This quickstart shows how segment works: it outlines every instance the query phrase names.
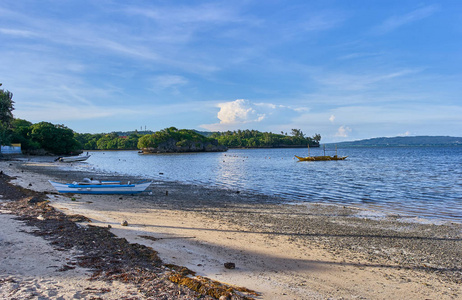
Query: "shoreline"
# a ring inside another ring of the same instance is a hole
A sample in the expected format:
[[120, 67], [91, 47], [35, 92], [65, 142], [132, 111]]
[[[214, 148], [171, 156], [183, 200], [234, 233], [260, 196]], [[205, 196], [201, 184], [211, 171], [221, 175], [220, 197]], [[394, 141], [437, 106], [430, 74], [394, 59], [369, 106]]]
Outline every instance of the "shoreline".
[[[268, 203], [269, 197], [170, 182], [155, 182], [152, 186], [153, 194], [136, 196], [102, 196], [74, 195], [77, 201], [71, 201], [69, 196], [55, 194], [46, 179], [72, 180], [81, 178], [85, 172], [59, 170], [53, 164], [26, 162], [9, 162], [1, 161], [0, 165], [6, 174], [16, 176], [14, 184], [41, 192], [47, 192], [52, 206], [67, 214], [79, 214], [92, 219], [92, 225], [104, 227], [112, 226], [111, 232], [132, 242], [148, 246], [157, 251], [164, 262], [185, 266], [201, 275], [216, 280], [246, 287], [261, 293], [257, 299], [300, 299], [349, 298], [362, 297], [368, 299], [381, 298], [385, 299], [400, 298], [416, 299], [423, 298], [455, 299], [462, 293], [460, 287], [462, 276], [462, 225], [453, 223], [439, 225], [404, 222], [395, 216], [388, 216], [377, 220], [358, 216], [358, 209], [353, 207], [318, 204], [300, 205], [274, 204]], [[228, 261], [236, 263], [236, 270], [226, 270], [222, 264]], [[154, 236], [158, 241], [147, 240], [139, 235]], [[119, 224], [126, 219], [129, 226], [123, 227]]]
[[[225, 180], [221, 179], [216, 180], [213, 174], [209, 176], [200, 176], [209, 172], [201, 172], [197, 175], [193, 172], [187, 171], [188, 176], [182, 176], [181, 168], [176, 173], [170, 171], [162, 158], [159, 165], [151, 165], [148, 161], [141, 159], [145, 164], [133, 166], [124, 162], [138, 159], [136, 154], [124, 154], [119, 157], [122, 165], [113, 167], [108, 164], [109, 160], [103, 158], [105, 150], [93, 157], [96, 161], [78, 165], [82, 171], [96, 171], [102, 168], [106, 174], [125, 175], [120, 170], [127, 176], [138, 176], [143, 179], [175, 182], [180, 184], [205, 186], [214, 189], [228, 189], [258, 196], [265, 195], [272, 198], [275, 203], [324, 203], [343, 206], [356, 207], [361, 210], [377, 211], [381, 213], [385, 212], [390, 215], [400, 216], [407, 221], [441, 224], [447, 222], [454, 222], [462, 224], [462, 218], [459, 212], [461, 207], [457, 203], [458, 194], [453, 192], [445, 196], [441, 186], [445, 184], [431, 183], [426, 187], [415, 185], [411, 188], [394, 182], [388, 182], [384, 188], [379, 182], [380, 189], [375, 191], [373, 185], [366, 185], [365, 189], [355, 187], [354, 179], [348, 176], [341, 181], [334, 181], [330, 187], [329, 183], [318, 176], [310, 178], [311, 182], [306, 186], [301, 185], [299, 181], [280, 184], [268, 185], [260, 177], [254, 182], [252, 177], [236, 175], [240, 180], [229, 178]], [[223, 166], [233, 165], [234, 160], [243, 159], [243, 164], [247, 165], [248, 154], [228, 153], [229, 158], [223, 157]], [[421, 188], [427, 188], [426, 192], [405, 193], [407, 188], [417, 192]], [[457, 181], [446, 182], [446, 186], [457, 186]], [[296, 167], [294, 175], [304, 177], [304, 172], [300, 173]], [[341, 187], [331, 188], [336, 185], [348, 187], [343, 191]], [[445, 177], [441, 175], [441, 183], [445, 182]], [[307, 167], [313, 170], [312, 164], [308, 163]], [[377, 192], [380, 196], [370, 196]], [[285, 155], [278, 158], [286, 159]], [[394, 176], [384, 176], [389, 179]], [[283, 174], [287, 177], [287, 170]], [[213, 170], [219, 174], [221, 171]], [[320, 180], [319, 187], [316, 182]], [[322, 193], [326, 188], [326, 194]], [[299, 165], [304, 166], [305, 162]], [[435, 185], [434, 190], [431, 184]], [[164, 158], [168, 156], [160, 155]], [[394, 187], [394, 183], [399, 185]]]

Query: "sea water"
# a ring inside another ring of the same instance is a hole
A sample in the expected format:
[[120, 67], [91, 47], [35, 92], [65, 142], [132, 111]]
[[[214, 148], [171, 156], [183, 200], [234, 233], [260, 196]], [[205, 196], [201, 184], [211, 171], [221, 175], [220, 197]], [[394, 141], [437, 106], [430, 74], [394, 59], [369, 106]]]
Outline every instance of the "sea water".
[[[231, 149], [226, 152], [210, 153], [166, 154], [140, 154], [136, 151], [99, 151], [89, 152], [93, 156], [80, 166], [98, 171], [121, 174], [158, 180], [176, 181], [277, 196], [289, 203], [315, 202], [320, 203], [334, 203], [380, 209], [417, 217], [462, 222], [462, 147], [383, 147], [381, 148], [350, 148], [338, 149], [338, 156], [349, 156], [343, 161], [300, 162], [293, 155], [308, 156], [308, 149]], [[311, 155], [324, 155], [322, 148], [311, 148]], [[328, 155], [336, 154], [328, 151]]]

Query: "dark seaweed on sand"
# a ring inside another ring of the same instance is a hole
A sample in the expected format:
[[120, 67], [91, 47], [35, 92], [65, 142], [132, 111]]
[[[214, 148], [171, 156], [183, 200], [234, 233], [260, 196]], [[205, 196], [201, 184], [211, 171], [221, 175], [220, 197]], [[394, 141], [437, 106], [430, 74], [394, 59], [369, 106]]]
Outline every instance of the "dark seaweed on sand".
[[129, 243], [126, 239], [117, 237], [106, 228], [88, 225], [84, 226], [75, 222], [91, 221], [83, 216], [77, 215], [66, 215], [56, 210], [48, 204], [46, 193], [36, 192], [9, 184], [10, 178], [4, 174], [0, 174], [0, 193], [4, 199], [12, 200], [3, 204], [3, 208], [10, 210], [29, 226], [34, 226], [38, 229], [31, 233], [49, 241], [56, 250], [64, 251], [75, 249], [80, 253], [76, 258], [76, 263], [70, 262], [58, 270], [63, 272], [72, 269], [77, 265], [92, 270], [93, 274], [89, 280], [104, 280], [108, 281], [117, 280], [128, 283], [136, 284], [141, 292], [148, 298], [163, 299], [217, 299], [224, 296], [228, 299], [252, 299], [247, 295], [257, 295], [252, 291], [229, 286], [198, 276], [186, 268], [172, 265], [164, 265], [153, 249], [143, 245]]

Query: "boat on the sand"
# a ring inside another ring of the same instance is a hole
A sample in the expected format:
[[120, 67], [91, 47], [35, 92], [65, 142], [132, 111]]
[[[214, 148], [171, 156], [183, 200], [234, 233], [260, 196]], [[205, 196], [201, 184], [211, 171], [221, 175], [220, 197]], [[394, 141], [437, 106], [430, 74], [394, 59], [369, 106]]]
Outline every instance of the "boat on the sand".
[[91, 155], [84, 155], [80, 156], [75, 156], [63, 157], [59, 157], [57, 160], [61, 162], [75, 162], [84, 161], [88, 159]]
[[60, 183], [48, 180], [59, 193], [65, 193], [88, 194], [136, 194], [140, 193], [144, 191], [149, 187], [152, 182], [151, 181], [147, 181], [136, 183], [129, 183], [123, 184], [119, 181], [105, 181], [93, 180], [88, 178], [84, 178], [81, 182], [65, 183]]

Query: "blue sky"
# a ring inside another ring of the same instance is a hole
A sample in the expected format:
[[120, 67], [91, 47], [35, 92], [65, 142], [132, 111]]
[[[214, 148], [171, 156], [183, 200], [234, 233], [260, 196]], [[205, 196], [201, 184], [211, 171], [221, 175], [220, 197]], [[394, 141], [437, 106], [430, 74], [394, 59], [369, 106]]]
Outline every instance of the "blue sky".
[[94, 133], [145, 129], [156, 130], [171, 127], [216, 131], [251, 129], [276, 132], [289, 132], [293, 128], [301, 129], [306, 135], [322, 134], [322, 142], [346, 141], [374, 137], [408, 135], [462, 135], [462, 1], [309, 1], [167, 1], [3, 0], [0, 9], [0, 81], [4, 88], [14, 93], [15, 117], [35, 122], [45, 121], [65, 125], [78, 132]]

